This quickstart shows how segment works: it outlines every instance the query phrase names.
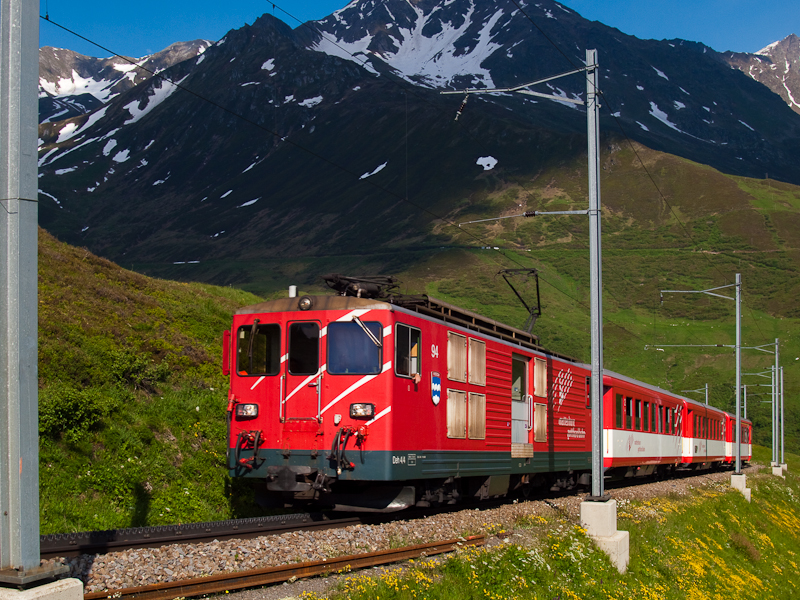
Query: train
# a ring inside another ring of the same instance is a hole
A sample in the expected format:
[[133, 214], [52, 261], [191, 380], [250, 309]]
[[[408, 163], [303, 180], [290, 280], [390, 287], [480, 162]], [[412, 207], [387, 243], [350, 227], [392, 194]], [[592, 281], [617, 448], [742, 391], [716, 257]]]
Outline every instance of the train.
[[[544, 487], [556, 491], [591, 485], [591, 366], [543, 347], [536, 335], [425, 295], [414, 296], [395, 293], [394, 277], [383, 281], [332, 275], [324, 278], [335, 294], [289, 296], [241, 308], [234, 313], [230, 329], [223, 333], [222, 371], [230, 380], [227, 411], [227, 467], [231, 476], [262, 480], [258, 497], [266, 506], [312, 506], [344, 511], [387, 512], [529, 493]], [[735, 461], [735, 417], [729, 413], [617, 373], [603, 371], [603, 465], [605, 478], [665, 477], [678, 470], [730, 467]], [[741, 419], [740, 458], [745, 464], [751, 457], [752, 422]]]

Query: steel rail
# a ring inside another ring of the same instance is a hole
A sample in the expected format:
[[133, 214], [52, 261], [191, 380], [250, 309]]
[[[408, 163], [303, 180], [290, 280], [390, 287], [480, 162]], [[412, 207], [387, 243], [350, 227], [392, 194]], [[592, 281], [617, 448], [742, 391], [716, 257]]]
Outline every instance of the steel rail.
[[429, 556], [455, 551], [458, 547], [479, 546], [485, 544], [485, 536], [479, 535], [460, 539], [456, 539], [364, 554], [350, 555], [315, 561], [230, 573], [143, 586], [83, 594], [85, 600], [170, 600], [181, 597], [190, 597], [256, 587], [350, 569], [360, 569], [389, 564], [422, 556]]

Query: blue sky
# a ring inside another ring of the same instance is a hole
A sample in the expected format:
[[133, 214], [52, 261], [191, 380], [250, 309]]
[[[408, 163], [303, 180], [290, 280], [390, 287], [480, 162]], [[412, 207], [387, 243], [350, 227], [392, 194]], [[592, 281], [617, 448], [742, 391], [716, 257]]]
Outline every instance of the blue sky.
[[[728, 50], [754, 52], [793, 33], [800, 35], [800, 0], [631, 0], [563, 0], [563, 4], [577, 11], [586, 18], [599, 21], [641, 38], [666, 39], [678, 38], [702, 42], [719, 51]], [[173, 42], [202, 38], [216, 41], [229, 30], [252, 22], [263, 13], [273, 11], [272, 3], [265, 0], [234, 0], [228, 4], [206, 0], [139, 0], [134, 3], [111, 2], [107, 0], [40, 0], [41, 15], [47, 12], [52, 20], [118, 53], [138, 57], [161, 50]], [[321, 18], [346, 4], [346, 0], [278, 0], [274, 14], [295, 28], [299, 24], [286, 13], [305, 21]], [[71, 49], [92, 56], [104, 56], [108, 53], [44, 21], [40, 21], [40, 44]]]

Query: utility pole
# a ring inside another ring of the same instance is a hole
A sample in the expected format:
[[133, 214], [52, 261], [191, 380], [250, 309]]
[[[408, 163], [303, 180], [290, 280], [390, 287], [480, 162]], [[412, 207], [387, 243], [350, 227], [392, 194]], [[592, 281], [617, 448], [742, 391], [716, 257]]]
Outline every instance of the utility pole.
[[780, 428], [781, 434], [780, 436], [781, 452], [780, 464], [784, 469], [786, 464], [785, 460], [784, 451], [785, 422], [784, 421], [785, 416], [784, 409], [784, 392], [783, 371], [783, 367], [780, 367], [780, 421], [781, 425]]
[[0, 371], [3, 398], [0, 402], [0, 573], [26, 571], [39, 567], [38, 388], [37, 307], [38, 195], [37, 172], [38, 96], [38, 3], [31, 0], [2, 0], [0, 24], [0, 143], [0, 226], [3, 235], [0, 263], [0, 321], [0, 342], [3, 358]]
[[[660, 290], [662, 301], [664, 293], [699, 293], [734, 301], [736, 305], [736, 320], [735, 363], [736, 367], [735, 384], [736, 413], [735, 424], [735, 472], [731, 478], [731, 486], [739, 490], [749, 502], [751, 489], [746, 488], [746, 477], [741, 471], [741, 352], [742, 348], [741, 341], [741, 275], [737, 273], [735, 279], [736, 283], [704, 290]], [[728, 345], [715, 344], [711, 345], [663, 345], [663, 347], [687, 347], [691, 346], [700, 347], [731, 347]], [[735, 287], [734, 298], [714, 292], [729, 287]]]
[[[740, 438], [741, 434], [741, 399], [740, 395], [741, 387], [741, 275], [737, 272], [734, 284], [703, 290], [660, 290], [662, 301], [664, 293], [673, 293], [704, 294], [716, 297], [736, 301], [736, 330], [735, 357], [736, 370], [735, 381], [736, 415], [736, 435], [735, 439], [736, 453], [735, 474], [741, 474]], [[731, 347], [728, 345], [718, 344], [704, 345], [659, 345], [659, 347]], [[731, 287], [735, 288], [734, 298], [714, 292]], [[646, 350], [650, 346], [645, 346]]]
[[586, 66], [575, 70], [509, 88], [480, 89], [446, 92], [441, 94], [465, 94], [465, 98], [456, 115], [456, 121], [461, 114], [470, 94], [499, 92], [524, 94], [583, 105], [583, 101], [528, 90], [532, 86], [579, 73], [586, 73], [586, 91], [589, 207], [588, 211], [528, 212], [518, 216], [528, 217], [551, 214], [588, 214], [590, 223], [590, 274], [591, 366], [592, 448], [591, 461], [592, 473], [591, 494], [581, 506], [581, 520], [590, 535], [612, 558], [620, 572], [625, 572], [629, 559], [629, 534], [625, 531], [617, 531], [616, 502], [604, 493], [602, 396], [603, 392], [602, 282], [601, 220], [599, 129], [599, 67], [596, 49], [586, 49]]

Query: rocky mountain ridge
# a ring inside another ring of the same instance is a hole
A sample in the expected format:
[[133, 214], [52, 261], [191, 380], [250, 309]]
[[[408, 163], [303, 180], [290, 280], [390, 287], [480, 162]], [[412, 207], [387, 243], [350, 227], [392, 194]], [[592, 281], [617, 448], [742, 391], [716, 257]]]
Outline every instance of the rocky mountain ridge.
[[[573, 104], [511, 94], [474, 96], [458, 122], [452, 120], [462, 99], [438, 93], [466, 87], [513, 86], [583, 66], [586, 48], [598, 48], [601, 72], [603, 153], [607, 156], [624, 138], [736, 174], [800, 182], [800, 117], [769, 89], [730, 67], [721, 55], [702, 45], [678, 40], [660, 42], [640, 40], [583, 17], [551, 0], [525, 5], [525, 12], [486, 0], [357, 0], [324, 20], [292, 29], [269, 15], [227, 34], [216, 44], [143, 80], [133, 84], [89, 112], [40, 126], [40, 216], [42, 225], [66, 241], [88, 247], [119, 262], [169, 265], [221, 261], [216, 281], [235, 281], [236, 272], [223, 273], [226, 264], [278, 256], [437, 246], [442, 242], [434, 224], [513, 181], [534, 181], [540, 172], [576, 161], [585, 151], [585, 110]], [[535, 89], [572, 99], [585, 96], [585, 81], [580, 74]]]
[[800, 38], [793, 34], [769, 45], [755, 54], [733, 53], [726, 53], [725, 57], [730, 64], [766, 86], [785, 100], [790, 108], [800, 115]]
[[195, 40], [190, 42], [177, 42], [160, 52], [137, 59], [128, 57], [97, 58], [85, 56], [69, 50], [50, 47], [41, 48], [39, 54], [40, 77], [39, 82], [39, 100], [40, 123], [64, 120], [96, 110], [123, 92], [132, 88], [167, 68], [204, 52], [213, 43], [205, 40]]

